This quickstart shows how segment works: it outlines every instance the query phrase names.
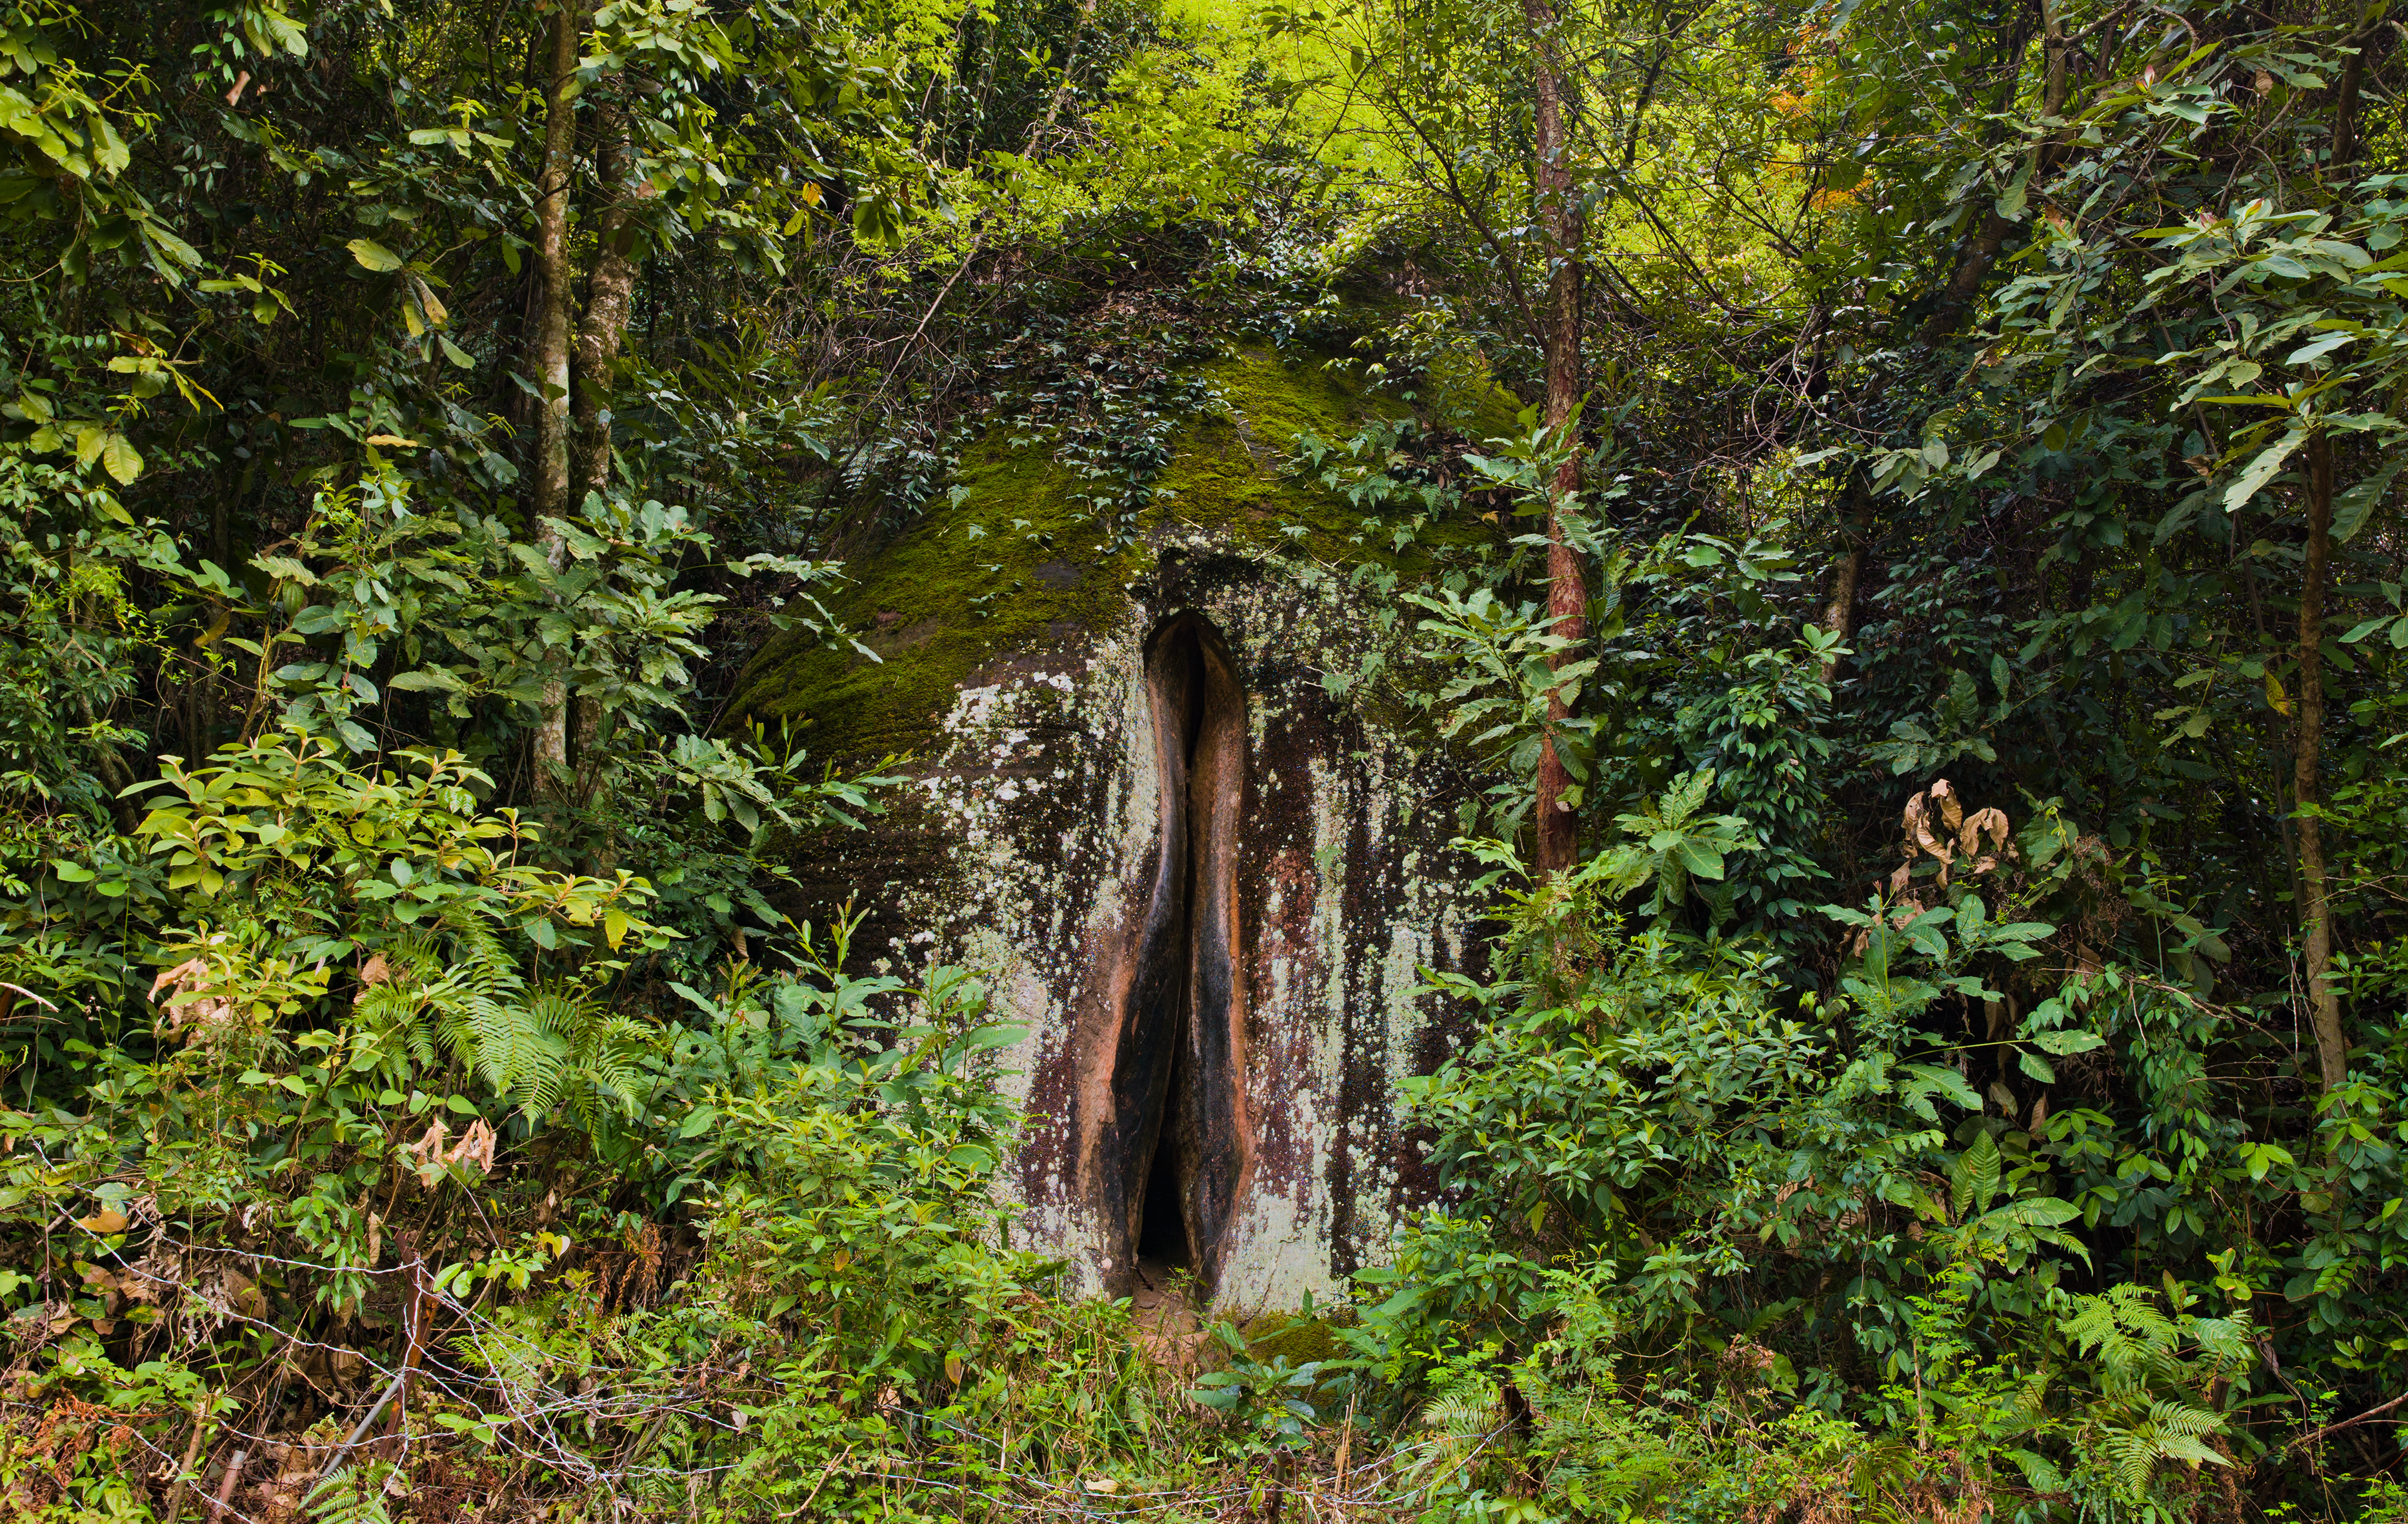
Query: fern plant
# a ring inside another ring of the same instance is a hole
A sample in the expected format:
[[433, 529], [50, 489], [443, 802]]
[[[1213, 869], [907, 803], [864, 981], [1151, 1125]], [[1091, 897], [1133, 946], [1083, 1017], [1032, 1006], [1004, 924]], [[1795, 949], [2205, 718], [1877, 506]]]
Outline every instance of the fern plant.
[[2186, 1312], [2187, 1298], [2176, 1290], [2172, 1312], [2160, 1306], [2155, 1289], [2127, 1282], [2098, 1295], [2074, 1295], [2058, 1327], [2095, 1365], [2100, 1391], [2083, 1417], [2076, 1444], [2128, 1502], [2146, 1498], [2164, 1462], [2230, 1466], [2233, 1459], [2209, 1442], [2226, 1431], [2226, 1419], [2205, 1394], [2230, 1387], [2229, 1377], [2247, 1364], [2250, 1332], [2242, 1319], [2200, 1317]]
[[393, 1463], [382, 1459], [373, 1459], [359, 1467], [345, 1463], [318, 1483], [304, 1499], [304, 1508], [312, 1524], [391, 1524], [391, 1515], [386, 1502], [388, 1482], [395, 1480]]
[[422, 1071], [437, 1066], [439, 1048], [532, 1119], [565, 1104], [589, 1125], [611, 1105], [631, 1115], [638, 1108], [638, 1060], [652, 1035], [646, 1026], [608, 1011], [580, 982], [530, 982], [483, 917], [454, 913], [428, 930], [403, 939], [357, 1003], [354, 1014], [366, 1029], [388, 1035]]

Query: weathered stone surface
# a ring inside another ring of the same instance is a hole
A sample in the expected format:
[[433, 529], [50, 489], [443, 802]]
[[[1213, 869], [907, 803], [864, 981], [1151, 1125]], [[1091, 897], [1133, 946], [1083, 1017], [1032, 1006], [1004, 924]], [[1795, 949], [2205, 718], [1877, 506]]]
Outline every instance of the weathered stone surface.
[[[1079, 521], [1043, 461], [973, 453], [962, 500], [866, 561], [848, 613], [877, 635], [888, 663], [833, 670], [827, 654], [764, 653], [743, 703], [754, 712], [806, 714], [830, 756], [915, 751], [905, 803], [796, 871], [816, 914], [851, 897], [874, 909], [854, 955], [906, 969], [957, 962], [990, 974], [997, 1015], [1030, 1034], [1001, 1064], [1026, 1114], [1010, 1172], [1030, 1238], [1062, 1254], [1086, 1287], [1126, 1292], [1140, 1243], [1181, 1240], [1218, 1301], [1241, 1311], [1330, 1296], [1379, 1252], [1398, 1214], [1430, 1193], [1398, 1103], [1400, 1080], [1432, 1066], [1447, 1041], [1448, 1014], [1420, 991], [1420, 967], [1461, 968], [1475, 944], [1447, 846], [1466, 784], [1412, 725], [1333, 694], [1323, 673], [1349, 668], [1370, 641], [1366, 595], [1309, 554], [1353, 528], [1357, 517], [1299, 487], [1280, 469], [1298, 428], [1344, 432], [1372, 406], [1314, 366], [1256, 354], [1225, 368], [1233, 417], [1186, 429], [1166, 480], [1182, 494], [1125, 549], [1082, 555]], [[972, 607], [959, 588], [964, 563], [988, 565], [1009, 597]], [[1176, 1187], [1177, 1233], [1165, 1232], [1166, 1192], [1146, 1211], [1156, 1146]]]

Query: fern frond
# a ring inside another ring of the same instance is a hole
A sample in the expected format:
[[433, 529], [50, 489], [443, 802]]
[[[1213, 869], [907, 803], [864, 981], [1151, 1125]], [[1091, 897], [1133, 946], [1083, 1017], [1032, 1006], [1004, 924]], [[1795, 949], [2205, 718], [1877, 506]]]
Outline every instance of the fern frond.
[[308, 1493], [304, 1505], [313, 1524], [393, 1524], [385, 1501], [385, 1482], [391, 1463], [380, 1460], [359, 1470], [346, 1464]]

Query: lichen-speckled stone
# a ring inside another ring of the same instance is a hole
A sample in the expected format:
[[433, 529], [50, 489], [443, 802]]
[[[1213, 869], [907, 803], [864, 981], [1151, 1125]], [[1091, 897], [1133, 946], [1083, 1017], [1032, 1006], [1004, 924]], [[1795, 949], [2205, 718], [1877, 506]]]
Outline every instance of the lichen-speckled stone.
[[[885, 667], [771, 648], [756, 662], [739, 708], [808, 719], [838, 762], [910, 750], [908, 796], [864, 831], [836, 838], [796, 865], [803, 912], [821, 917], [848, 898], [871, 910], [853, 956], [903, 971], [954, 962], [987, 976], [997, 1018], [1029, 1031], [999, 1066], [1025, 1117], [1008, 1185], [1022, 1204], [1021, 1242], [1062, 1254], [1083, 1287], [1124, 1292], [1131, 1271], [1125, 1234], [1100, 1213], [1095, 1171], [1143, 1163], [1081, 1157], [1097, 1098], [1092, 1047], [1109, 1028], [1161, 842], [1160, 777], [1144, 666], [1147, 637], [1175, 615], [1198, 614], [1219, 631], [1245, 696], [1245, 775], [1237, 806], [1234, 962], [1245, 1162], [1217, 1258], [1216, 1301], [1239, 1313], [1340, 1296], [1353, 1270], [1377, 1260], [1397, 1216], [1432, 1191], [1399, 1105], [1399, 1082], [1434, 1065], [1461, 1019], [1422, 990], [1421, 968], [1461, 969], [1477, 946], [1450, 841], [1470, 784], [1406, 714], [1331, 694], [1324, 671], [1351, 669], [1370, 642], [1370, 594], [1329, 569], [1339, 540], [1361, 517], [1282, 469], [1299, 428], [1341, 433], [1375, 406], [1316, 366], [1256, 353], [1217, 371], [1231, 415], [1183, 429], [1163, 480], [1179, 492], [1118, 552], [1078, 551], [1081, 525], [1050, 465], [972, 452], [962, 499], [851, 568], [858, 580], [838, 612], [882, 635]], [[1001, 597], [975, 608], [933, 587], [969, 557], [996, 566]], [[1473, 523], [1441, 530], [1468, 539], [1489, 532]]]

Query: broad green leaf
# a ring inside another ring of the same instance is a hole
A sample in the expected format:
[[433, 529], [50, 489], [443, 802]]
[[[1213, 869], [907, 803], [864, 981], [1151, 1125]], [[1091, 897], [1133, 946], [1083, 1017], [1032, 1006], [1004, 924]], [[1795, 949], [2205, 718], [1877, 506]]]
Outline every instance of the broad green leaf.
[[1725, 876], [1725, 858], [1704, 842], [1693, 839], [1684, 838], [1678, 841], [1674, 850], [1679, 860], [1694, 876], [1719, 881]]
[[2235, 510], [2244, 506], [2278, 474], [2290, 455], [2307, 440], [2307, 431], [2295, 428], [2261, 452], [2226, 492], [2224, 502], [2227, 511]]
[[401, 257], [377, 242], [365, 237], [351, 239], [346, 246], [359, 265], [374, 272], [386, 273], [400, 269], [404, 263]]
[[101, 454], [101, 462], [110, 476], [122, 485], [131, 483], [143, 470], [142, 459], [122, 433], [112, 431], [107, 437]]

